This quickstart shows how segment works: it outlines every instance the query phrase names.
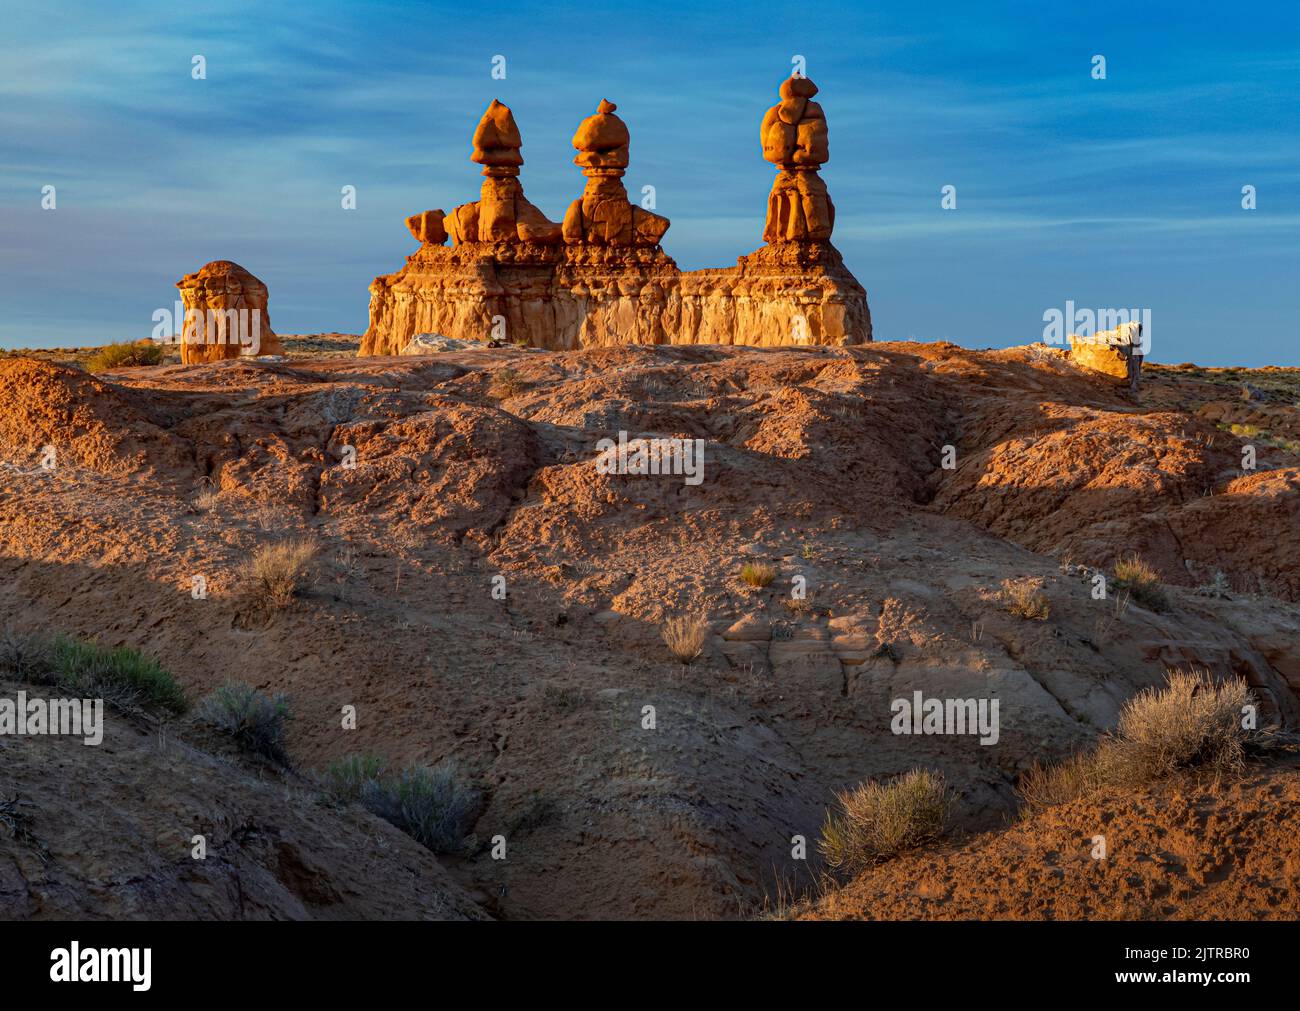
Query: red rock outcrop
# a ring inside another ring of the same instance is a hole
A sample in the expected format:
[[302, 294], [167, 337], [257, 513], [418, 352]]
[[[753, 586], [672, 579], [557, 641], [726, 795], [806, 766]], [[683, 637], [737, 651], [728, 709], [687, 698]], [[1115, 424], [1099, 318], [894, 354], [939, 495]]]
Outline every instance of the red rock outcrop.
[[[446, 233], [456, 242], [533, 242], [547, 244], [559, 242], [561, 237], [560, 225], [549, 220], [525, 198], [518, 177], [523, 160], [521, 153], [522, 140], [510, 109], [494, 99], [477, 126], [473, 139], [472, 162], [484, 165], [480, 201], [456, 207], [445, 219]], [[436, 230], [428, 235], [428, 240], [440, 245]], [[438, 212], [425, 212], [426, 217]]]
[[494, 100], [475, 131], [473, 160], [486, 166], [481, 200], [450, 212], [427, 211], [406, 220], [420, 247], [398, 273], [377, 277], [371, 286], [370, 320], [360, 355], [396, 355], [420, 332], [479, 341], [495, 338], [555, 350], [626, 344], [859, 344], [873, 339], [866, 294], [829, 241], [834, 211], [816, 170], [826, 159], [826, 118], [810, 99], [817, 89], [806, 79], [793, 79], [782, 86], [783, 102], [764, 119], [764, 152], [783, 167], [769, 203], [768, 225], [784, 221], [779, 234], [765, 235], [770, 244], [738, 260], [735, 267], [682, 272], [660, 246], [670, 220], [629, 201], [622, 179], [629, 162], [630, 132], [608, 99], [580, 124], [571, 142], [588, 183], [557, 226], [523, 198], [517, 179], [521, 139], [509, 109]]
[[786, 241], [817, 242], [829, 240], [834, 224], [834, 208], [825, 184], [818, 174], [819, 168], [829, 159], [827, 121], [819, 104], [811, 100], [818, 92], [816, 85], [807, 77], [791, 77], [780, 86], [781, 101], [767, 111], [761, 126], [760, 136], [764, 157], [781, 168], [770, 192], [763, 238], [770, 243]]
[[629, 132], [623, 120], [614, 114], [617, 106], [607, 100], [601, 100], [597, 113], [581, 123], [571, 143], [579, 152], [574, 160], [588, 179], [583, 195], [570, 205], [563, 222], [563, 235], [565, 243], [625, 246], [657, 246], [670, 224], [668, 219], [629, 202], [621, 179], [629, 162]]
[[237, 358], [247, 349], [253, 355], [282, 354], [282, 347], [270, 327], [267, 286], [247, 270], [232, 261], [220, 260], [211, 262], [177, 282], [185, 314], [181, 340], [181, 360], [185, 365]]

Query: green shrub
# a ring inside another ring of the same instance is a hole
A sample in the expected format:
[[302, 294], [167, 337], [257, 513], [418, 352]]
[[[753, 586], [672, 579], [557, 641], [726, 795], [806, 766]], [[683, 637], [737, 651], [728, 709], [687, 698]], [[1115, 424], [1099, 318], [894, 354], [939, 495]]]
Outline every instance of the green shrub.
[[153, 660], [128, 647], [106, 648], [93, 643], [78, 641], [66, 636], [58, 636], [52, 641], [50, 669], [52, 678], [59, 687], [72, 693], [85, 696], [99, 696], [123, 705], [139, 701], [153, 703], [178, 713], [186, 710], [187, 704], [183, 691], [172, 675]]
[[326, 778], [326, 786], [330, 793], [342, 800], [353, 801], [360, 799], [367, 783], [380, 778], [387, 768], [387, 761], [375, 756], [351, 755], [344, 758], [331, 761], [327, 767]]
[[107, 345], [99, 349], [85, 364], [87, 371], [96, 372], [117, 368], [156, 365], [164, 359], [164, 348], [159, 344], [149, 339], [135, 342], [120, 342]]
[[268, 697], [247, 684], [230, 683], [212, 692], [201, 702], [198, 712], [200, 718], [233, 738], [242, 749], [287, 767], [290, 763], [285, 749], [286, 723], [291, 718], [287, 696], [280, 694]]

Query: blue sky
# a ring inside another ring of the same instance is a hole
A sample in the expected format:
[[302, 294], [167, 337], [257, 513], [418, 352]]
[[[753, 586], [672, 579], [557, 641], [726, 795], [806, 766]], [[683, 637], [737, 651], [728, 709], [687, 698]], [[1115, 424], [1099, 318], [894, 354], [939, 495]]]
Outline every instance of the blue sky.
[[[148, 335], [155, 310], [173, 305], [176, 279], [213, 259], [235, 259], [269, 284], [272, 326], [280, 333], [365, 329], [370, 279], [398, 268], [415, 246], [402, 222], [409, 213], [476, 200], [480, 170], [467, 160], [473, 125], [494, 96], [512, 107], [523, 136], [525, 193], [555, 221], [584, 184], [568, 141], [603, 96], [617, 103], [632, 133], [629, 192], [654, 184], [658, 211], [673, 220], [663, 244], [683, 269], [728, 265], [758, 246], [772, 167], [761, 159], [757, 126], [796, 54], [804, 56], [829, 120], [831, 160], [822, 172], [838, 209], [834, 241], [867, 289], [878, 338], [946, 339], [978, 348], [1039, 340], [1045, 311], [1063, 306], [1149, 308], [1155, 361], [1300, 366], [1300, 4], [1270, 0], [1250, 5], [1094, 1], [1072, 12], [1055, 3], [682, 4], [671, 0], [625, 4], [15, 3], [9, 0], [0, 37], [0, 347], [85, 345]], [[956, 186], [957, 210], [940, 210], [942, 186]], [[342, 186], [357, 187], [357, 209], [340, 208]], [[1242, 186], [1256, 186], [1258, 209], [1242, 209]], [[207, 80], [191, 79], [193, 55], [206, 57]], [[491, 79], [492, 56], [506, 56], [506, 80]], [[45, 185], [56, 186], [57, 210], [40, 208]], [[1091, 77], [1095, 54], [1106, 57], [1106, 80]]]

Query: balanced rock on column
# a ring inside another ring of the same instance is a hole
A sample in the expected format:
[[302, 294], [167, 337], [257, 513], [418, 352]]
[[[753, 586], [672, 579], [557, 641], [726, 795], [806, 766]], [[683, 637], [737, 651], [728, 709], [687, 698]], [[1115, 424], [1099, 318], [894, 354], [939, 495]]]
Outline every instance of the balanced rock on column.
[[443, 210], [429, 210], [406, 218], [406, 225], [415, 239], [423, 244], [442, 245], [446, 243], [448, 236], [445, 225], [445, 215]]
[[[454, 208], [440, 223], [454, 243], [471, 242], [513, 242], [518, 241], [554, 244], [561, 240], [561, 225], [549, 220], [525, 198], [518, 177], [522, 162], [520, 133], [509, 108], [494, 99], [481, 119], [474, 134], [471, 161], [484, 166], [480, 200]], [[417, 233], [417, 238], [437, 244], [435, 229], [427, 239]]]
[[596, 114], [582, 121], [571, 142], [578, 153], [574, 159], [588, 179], [582, 196], [570, 205], [563, 222], [563, 239], [569, 245], [585, 243], [621, 246], [657, 246], [670, 225], [670, 220], [629, 202], [622, 178], [629, 163], [630, 134], [624, 121], [615, 114], [617, 105], [602, 99]]
[[807, 77], [791, 77], [781, 84], [779, 93], [782, 101], [768, 109], [762, 122], [760, 134], [764, 158], [781, 168], [770, 193], [763, 237], [769, 243], [788, 241], [807, 242], [829, 240], [833, 228], [834, 208], [818, 170], [829, 158], [827, 122], [820, 105], [811, 99], [819, 92], [817, 86]]

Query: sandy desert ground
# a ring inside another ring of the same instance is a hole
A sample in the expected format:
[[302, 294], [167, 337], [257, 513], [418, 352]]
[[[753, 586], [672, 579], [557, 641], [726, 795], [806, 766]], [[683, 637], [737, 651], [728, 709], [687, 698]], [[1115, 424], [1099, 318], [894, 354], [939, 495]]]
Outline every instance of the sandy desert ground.
[[[0, 359], [0, 615], [18, 633], [52, 630], [157, 657], [194, 700], [233, 679], [290, 696], [289, 770], [242, 754], [192, 716], [115, 709], [102, 748], [67, 739], [1, 740], [0, 916], [726, 918], [782, 913], [835, 918], [1295, 917], [1300, 914], [1300, 757], [1282, 745], [1225, 782], [1190, 776], [1129, 793], [1105, 793], [1020, 821], [1015, 783], [1036, 762], [1063, 759], [1098, 740], [1131, 695], [1184, 668], [1246, 679], [1271, 723], [1294, 731], [1300, 716], [1300, 371], [1148, 367], [1140, 401], [1042, 345], [981, 352], [946, 343], [888, 343], [829, 349], [638, 346], [557, 353], [506, 348], [417, 357], [356, 358], [354, 336], [286, 337], [287, 359], [82, 372], [77, 351]], [[948, 837], [833, 888], [813, 888], [817, 862], [791, 860], [791, 837], [815, 841], [836, 790], [918, 766], [941, 770], [959, 795]], [[329, 798], [319, 780], [330, 761], [360, 753], [407, 765], [452, 761], [479, 799], [463, 850], [437, 856], [359, 806]], [[892, 734], [890, 701], [918, 690], [937, 697], [995, 697], [1001, 702], [1000, 740]], [[598, 473], [596, 443], [619, 432], [706, 440], [704, 480]], [[300, 535], [320, 545], [311, 585], [286, 609], [271, 608], [240, 581], [241, 566], [262, 546]], [[1163, 609], [1091, 599], [1090, 576], [1134, 552], [1155, 566], [1166, 589]], [[664, 620], [700, 612], [710, 624], [702, 656], [687, 667], [673, 661], [660, 636]], [[1034, 579], [1051, 606], [1045, 621], [1009, 613], [1002, 584]], [[751, 589], [738, 576], [747, 560], [775, 567], [771, 585]], [[1085, 840], [1105, 827], [1115, 859], [1088, 860]], [[209, 859], [189, 859], [193, 833], [208, 835]], [[1242, 471], [1244, 443], [1257, 447], [1257, 470]], [[53, 444], [59, 465], [41, 469], [42, 447]], [[356, 706], [357, 729], [341, 728], [344, 706]], [[493, 837], [507, 839], [508, 859], [492, 859]], [[808, 598], [791, 601], [792, 579], [802, 576]]]

